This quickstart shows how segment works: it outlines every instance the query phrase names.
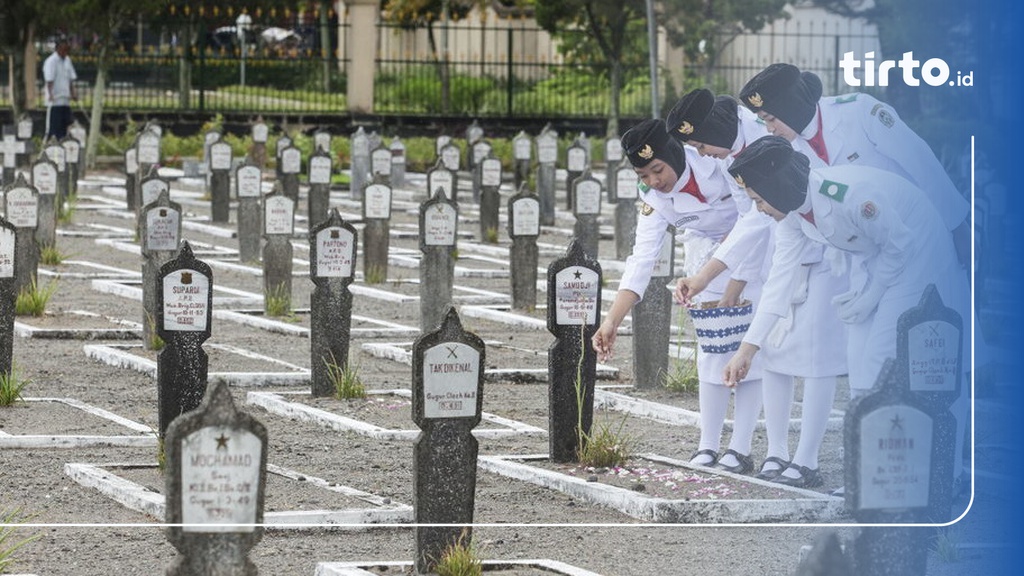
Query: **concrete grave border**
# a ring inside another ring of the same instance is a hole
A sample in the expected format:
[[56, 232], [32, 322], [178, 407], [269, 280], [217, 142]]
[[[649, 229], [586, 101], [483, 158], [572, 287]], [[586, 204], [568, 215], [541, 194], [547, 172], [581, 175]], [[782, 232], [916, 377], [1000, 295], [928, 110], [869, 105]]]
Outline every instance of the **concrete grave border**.
[[[483, 560], [483, 572], [490, 572], [511, 569], [518, 567], [537, 568], [545, 572], [567, 576], [602, 576], [599, 574], [558, 561], [546, 559], [525, 559], [523, 560]], [[404, 569], [400, 573], [404, 574], [406, 570], [412, 567], [413, 562], [391, 561], [367, 561], [363, 562], [321, 562], [317, 564], [314, 576], [374, 576], [375, 573], [363, 569], [363, 567], [383, 567]]]
[[18, 435], [0, 431], [0, 448], [66, 448], [101, 447], [155, 447], [158, 443], [156, 432], [152, 427], [123, 417], [103, 409], [69, 398], [41, 397], [29, 397], [22, 400], [32, 403], [60, 403], [121, 425], [142, 434], [135, 436], [65, 435]]

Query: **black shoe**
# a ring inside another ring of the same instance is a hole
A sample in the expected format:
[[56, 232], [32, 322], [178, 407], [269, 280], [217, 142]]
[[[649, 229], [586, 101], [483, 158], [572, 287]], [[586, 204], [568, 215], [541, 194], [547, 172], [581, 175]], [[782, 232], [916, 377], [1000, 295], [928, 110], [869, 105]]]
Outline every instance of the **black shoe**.
[[804, 466], [791, 463], [786, 470], [793, 469], [801, 475], [795, 478], [789, 477], [781, 473], [772, 481], [781, 484], [793, 487], [804, 488], [811, 488], [823, 485], [823, 481], [817, 469], [812, 470]]
[[722, 464], [720, 458], [715, 467], [737, 474], [746, 474], [752, 471], [754, 467], [753, 462], [750, 456], [741, 454], [732, 449], [728, 449], [722, 456], [723, 459], [726, 455], [733, 455], [739, 463], [733, 466]]
[[[759, 473], [754, 477], [764, 480], [772, 480], [779, 476], [785, 468], [789, 467], [790, 463], [778, 457], [771, 456], [766, 458], [762, 464]], [[770, 463], [775, 464], [777, 467], [767, 470], [765, 469], [765, 465]]]
[[[717, 452], [713, 450], [709, 449], [702, 449], [695, 452], [691, 457], [689, 463], [696, 465], [711, 467], [715, 466], [719, 456]], [[697, 464], [694, 460], [703, 455], [711, 456], [711, 462], [704, 464]]]

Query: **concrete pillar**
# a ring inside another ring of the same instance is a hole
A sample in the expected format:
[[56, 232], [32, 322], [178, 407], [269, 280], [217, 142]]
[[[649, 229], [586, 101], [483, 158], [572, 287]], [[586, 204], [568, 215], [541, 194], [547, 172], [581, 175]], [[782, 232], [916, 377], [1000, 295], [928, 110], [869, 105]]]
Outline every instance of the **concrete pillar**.
[[[375, 58], [377, 42], [379, 7], [379, 0], [348, 0], [349, 16], [348, 52], [350, 56], [347, 90], [349, 112], [373, 113], [374, 99]], [[352, 47], [373, 47], [368, 50], [356, 50]]]

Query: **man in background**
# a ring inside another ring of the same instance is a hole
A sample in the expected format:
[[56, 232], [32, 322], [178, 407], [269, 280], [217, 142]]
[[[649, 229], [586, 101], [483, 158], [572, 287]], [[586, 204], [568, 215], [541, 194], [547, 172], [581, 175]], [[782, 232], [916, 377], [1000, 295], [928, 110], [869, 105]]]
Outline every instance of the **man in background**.
[[67, 134], [67, 130], [72, 121], [71, 101], [77, 99], [74, 83], [77, 77], [74, 67], [68, 54], [69, 50], [69, 44], [66, 37], [57, 37], [55, 50], [43, 63], [43, 74], [46, 86], [47, 119], [46, 124], [46, 139], [53, 137], [59, 140], [64, 138]]

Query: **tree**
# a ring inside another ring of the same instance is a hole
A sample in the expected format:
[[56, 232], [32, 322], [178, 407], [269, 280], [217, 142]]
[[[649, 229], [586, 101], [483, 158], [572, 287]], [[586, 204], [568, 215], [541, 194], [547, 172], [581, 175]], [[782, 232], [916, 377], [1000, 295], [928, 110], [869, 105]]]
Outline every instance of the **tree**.
[[36, 32], [46, 24], [47, 15], [54, 15], [57, 11], [44, 9], [45, 3], [41, 0], [4, 0], [0, 5], [0, 48], [6, 55], [10, 65], [12, 111], [16, 119], [27, 107], [25, 77], [25, 55], [28, 48], [34, 42]]

